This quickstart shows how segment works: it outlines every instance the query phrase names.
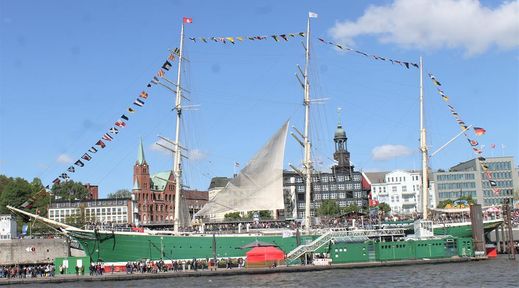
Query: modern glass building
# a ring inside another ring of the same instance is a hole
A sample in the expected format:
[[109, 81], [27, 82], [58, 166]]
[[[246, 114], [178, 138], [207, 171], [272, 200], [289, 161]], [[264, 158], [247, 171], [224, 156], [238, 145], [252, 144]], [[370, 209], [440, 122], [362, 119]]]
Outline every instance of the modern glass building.
[[[480, 204], [486, 206], [502, 204], [507, 198], [512, 204], [514, 191], [519, 190], [519, 182], [513, 157], [493, 157], [485, 159], [484, 164], [480, 158], [476, 158], [459, 164], [450, 168], [448, 172], [434, 172], [434, 178], [436, 185], [436, 193], [438, 202], [449, 199], [454, 200], [462, 196], [470, 196]], [[482, 164], [487, 168], [486, 172], [482, 169]]]

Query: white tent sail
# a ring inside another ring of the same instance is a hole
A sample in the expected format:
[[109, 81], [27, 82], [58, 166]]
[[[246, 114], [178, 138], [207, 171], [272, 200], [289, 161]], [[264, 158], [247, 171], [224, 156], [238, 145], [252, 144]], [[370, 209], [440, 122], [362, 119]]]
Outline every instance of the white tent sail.
[[219, 213], [269, 210], [284, 209], [283, 192], [283, 166], [284, 152], [288, 127], [288, 120], [267, 143], [263, 147], [237, 176], [233, 179], [204, 206], [195, 216], [205, 216]]

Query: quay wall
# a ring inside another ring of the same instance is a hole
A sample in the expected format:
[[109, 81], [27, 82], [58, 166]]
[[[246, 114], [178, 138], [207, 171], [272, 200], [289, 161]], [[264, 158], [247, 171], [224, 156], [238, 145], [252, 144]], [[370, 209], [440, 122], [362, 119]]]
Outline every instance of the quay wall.
[[52, 263], [56, 257], [67, 257], [69, 254], [69, 246], [66, 239], [15, 239], [11, 240], [6, 240], [0, 241], [0, 265], [17, 264], [35, 264]]

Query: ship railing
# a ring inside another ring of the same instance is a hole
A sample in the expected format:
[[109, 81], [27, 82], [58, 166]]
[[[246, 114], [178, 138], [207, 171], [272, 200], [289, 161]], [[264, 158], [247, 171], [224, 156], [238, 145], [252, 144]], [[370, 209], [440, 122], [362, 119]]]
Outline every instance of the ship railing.
[[389, 237], [398, 237], [405, 236], [405, 228], [394, 228], [392, 229], [362, 230], [329, 230], [310, 243], [301, 245], [296, 248], [287, 254], [286, 262], [289, 263], [300, 257], [306, 253], [313, 252], [320, 248], [331, 241], [336, 239], [341, 241], [356, 242], [364, 242], [370, 238]]
[[318, 249], [330, 241], [334, 232], [330, 230], [326, 233], [322, 235], [310, 243], [308, 244], [301, 245], [297, 247], [293, 250], [287, 254], [286, 261], [288, 263], [300, 257], [306, 253], [312, 251], [314, 251]]

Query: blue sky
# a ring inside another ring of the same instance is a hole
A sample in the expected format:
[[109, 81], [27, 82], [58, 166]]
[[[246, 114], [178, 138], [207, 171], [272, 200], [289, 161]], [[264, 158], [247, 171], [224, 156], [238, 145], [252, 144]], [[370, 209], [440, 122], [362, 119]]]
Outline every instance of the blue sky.
[[[48, 184], [82, 156], [124, 113], [130, 117], [125, 128], [84, 166], [69, 174], [73, 180], [99, 185], [102, 196], [120, 189], [131, 189], [133, 166], [136, 160], [138, 143], [142, 137], [152, 173], [172, 169], [172, 156], [155, 146], [158, 134], [174, 138], [173, 95], [161, 87], [152, 87], [143, 108], [132, 104], [167, 58], [168, 49], [178, 47], [182, 16], [192, 17], [193, 23], [186, 26], [186, 37], [255, 36], [304, 32], [309, 10], [320, 14], [312, 22], [311, 97], [328, 99], [312, 106], [311, 134], [316, 167], [323, 170], [332, 165], [333, 135], [338, 119], [337, 108], [342, 108], [340, 117], [348, 137], [348, 148], [356, 168], [365, 171], [382, 171], [420, 168], [418, 117], [419, 75], [418, 69], [410, 69], [350, 52], [341, 51], [316, 40], [317, 36], [374, 55], [413, 63], [423, 56], [425, 70], [438, 78], [452, 105], [467, 124], [486, 128], [487, 134], [478, 137], [468, 134], [482, 145], [484, 156], [519, 156], [519, 19], [519, 2], [514, 1], [318, 1], [17, 1], [0, 0], [0, 174], [29, 179], [38, 177]], [[206, 190], [212, 176], [232, 176], [237, 161], [242, 168], [267, 139], [288, 119], [299, 129], [303, 129], [303, 92], [294, 76], [298, 65], [304, 65], [303, 37], [287, 41], [244, 41], [235, 45], [186, 41], [185, 52], [190, 61], [183, 75], [191, 103], [200, 105], [198, 110], [185, 112], [182, 134], [183, 145], [189, 148], [190, 159], [185, 164], [184, 183], [192, 188]], [[424, 78], [429, 149], [433, 152], [461, 130], [429, 79]], [[432, 169], [444, 169], [475, 157], [470, 145], [461, 137], [430, 160]], [[289, 137], [284, 162], [300, 165], [303, 154], [298, 144]], [[166, 77], [176, 79], [176, 61]], [[138, 111], [130, 116], [125, 111], [132, 106]]]

